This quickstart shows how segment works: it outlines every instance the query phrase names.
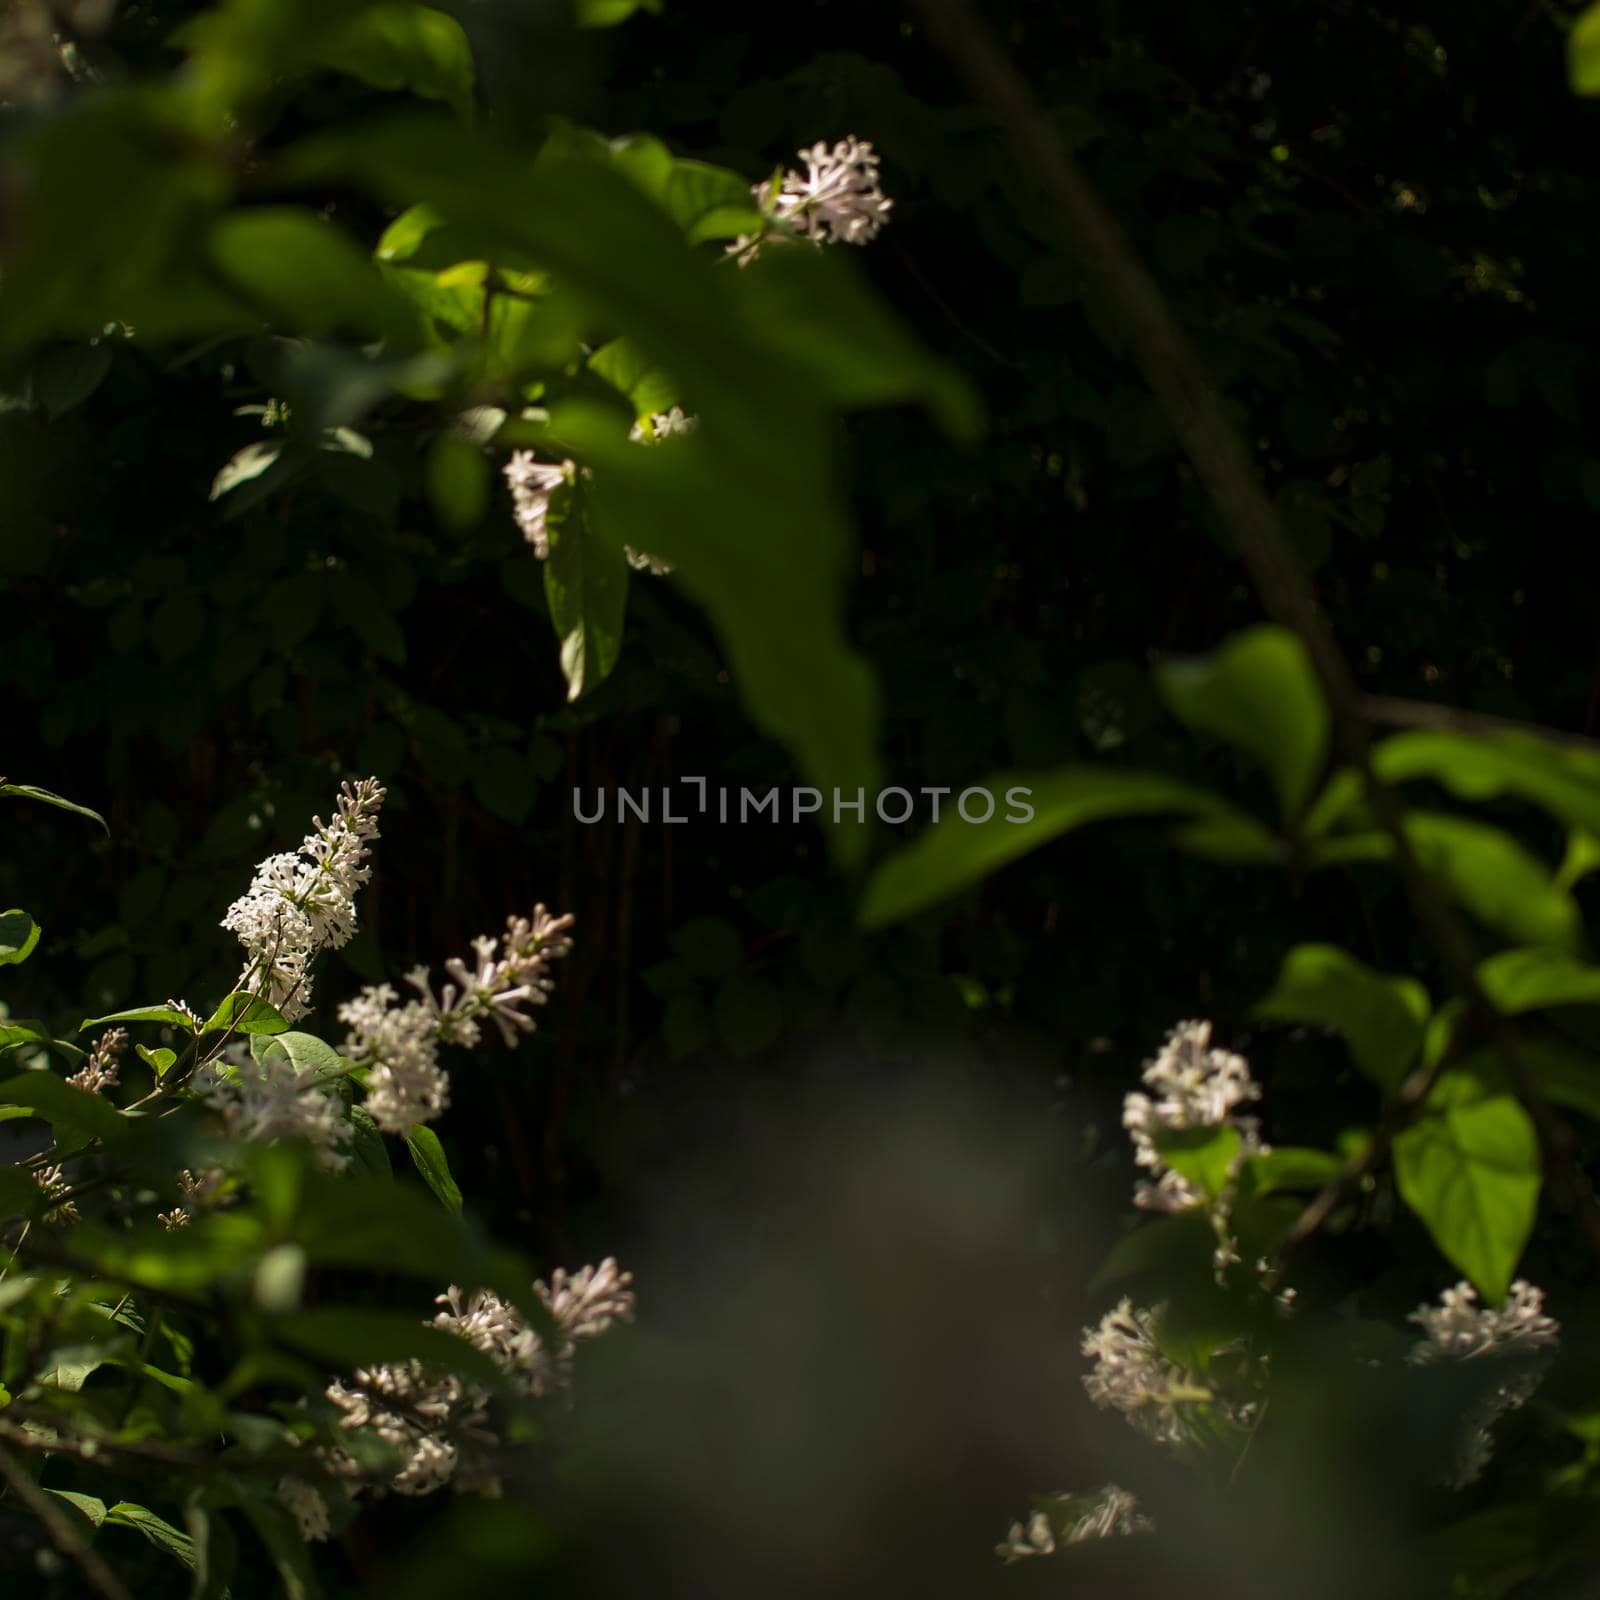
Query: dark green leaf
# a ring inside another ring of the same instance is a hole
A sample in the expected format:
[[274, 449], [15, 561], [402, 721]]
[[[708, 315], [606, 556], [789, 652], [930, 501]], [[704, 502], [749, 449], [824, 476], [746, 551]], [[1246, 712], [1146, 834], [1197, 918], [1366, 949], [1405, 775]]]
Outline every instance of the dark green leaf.
[[405, 1314], [346, 1306], [329, 1306], [278, 1317], [273, 1324], [275, 1337], [335, 1368], [346, 1369], [414, 1358], [445, 1367], [494, 1389], [502, 1386], [502, 1376], [492, 1359], [465, 1339]]
[[404, 0], [365, 7], [350, 23], [317, 48], [316, 60], [386, 91], [407, 90], [419, 96], [446, 102], [462, 119], [472, 117], [474, 69], [469, 41], [460, 24], [444, 11]]
[[127, 1502], [118, 1502], [106, 1511], [104, 1520], [107, 1525], [123, 1526], [135, 1529], [154, 1545], [170, 1554], [191, 1570], [196, 1566], [192, 1540], [188, 1536], [144, 1506]]
[[0, 1082], [0, 1105], [27, 1106], [59, 1131], [113, 1141], [129, 1129], [129, 1119], [103, 1097], [72, 1087], [50, 1072], [41, 1070], [19, 1073]]
[[595, 535], [581, 509], [575, 506], [558, 522], [553, 516], [549, 523], [550, 554], [545, 564], [545, 590], [551, 618], [560, 642], [561, 667], [568, 686], [568, 700], [575, 700], [608, 677], [620, 653], [628, 587], [628, 566], [621, 548]]
[[419, 343], [415, 314], [356, 243], [339, 228], [298, 207], [252, 207], [228, 213], [213, 225], [210, 236], [210, 255], [225, 277], [300, 334], [321, 334], [347, 329], [406, 345]]
[[103, 343], [77, 344], [59, 347], [48, 352], [35, 363], [32, 374], [34, 395], [52, 420], [74, 408], [90, 397], [100, 385], [109, 371], [112, 357], [109, 344]]
[[9, 796], [27, 798], [85, 816], [98, 823], [109, 837], [110, 830], [104, 819], [99, 813], [35, 786], [0, 783], [0, 797]]
[[765, 978], [736, 972], [718, 986], [713, 1009], [718, 1036], [725, 1047], [737, 1057], [748, 1057], [768, 1048], [777, 1039], [782, 1023], [782, 1007], [778, 990]]

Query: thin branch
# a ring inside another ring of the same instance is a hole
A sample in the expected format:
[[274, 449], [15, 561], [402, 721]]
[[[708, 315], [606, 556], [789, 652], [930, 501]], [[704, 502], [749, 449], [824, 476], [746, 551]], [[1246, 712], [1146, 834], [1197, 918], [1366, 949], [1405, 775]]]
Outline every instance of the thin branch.
[[1374, 818], [1392, 840], [1394, 864], [1411, 907], [1437, 951], [1450, 983], [1486, 1021], [1512, 1087], [1537, 1130], [1553, 1199], [1564, 1209], [1574, 1209], [1590, 1246], [1600, 1256], [1600, 1210], [1575, 1161], [1576, 1136], [1556, 1114], [1530, 1069], [1512, 1028], [1493, 1008], [1476, 977], [1478, 959], [1470, 933], [1414, 855], [1400, 800], [1373, 772], [1364, 700], [1307, 583], [1279, 517], [1255, 476], [1251, 458], [1229, 422], [1224, 400], [1124, 232], [1091, 188], [1018, 72], [967, 0], [917, 0], [937, 43], [1010, 138], [1018, 161], [1049, 195], [1048, 216], [1083, 267], [1091, 286], [1126, 335], [1132, 354], [1209, 494], [1268, 613], [1298, 635], [1325, 690], [1341, 755], [1361, 774]]
[[9, 1489], [43, 1526], [56, 1548], [79, 1568], [92, 1588], [108, 1600], [132, 1600], [131, 1593], [85, 1537], [68, 1512], [37, 1485], [20, 1461], [5, 1446], [0, 1446], [0, 1478], [4, 1479]]
[[1600, 755], [1600, 740], [1538, 724], [1411, 699], [1368, 695], [1360, 700], [1360, 712], [1367, 722], [1374, 725], [1491, 736], [1518, 735]]

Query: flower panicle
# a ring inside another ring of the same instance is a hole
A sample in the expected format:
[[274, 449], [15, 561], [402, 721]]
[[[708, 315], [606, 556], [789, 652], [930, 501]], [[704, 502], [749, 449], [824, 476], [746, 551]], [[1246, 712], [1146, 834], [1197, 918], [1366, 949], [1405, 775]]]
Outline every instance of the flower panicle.
[[418, 965], [405, 976], [417, 997], [403, 1001], [388, 983], [367, 987], [338, 1011], [348, 1030], [342, 1054], [367, 1070], [366, 1108], [382, 1131], [401, 1134], [416, 1124], [435, 1120], [449, 1105], [449, 1077], [437, 1059], [441, 1044], [471, 1048], [480, 1041], [482, 1020], [492, 1021], [508, 1048], [536, 1025], [529, 1008], [545, 1004], [554, 985], [548, 965], [570, 953], [572, 916], [554, 916], [541, 903], [529, 917], [510, 917], [504, 935], [473, 940], [474, 963], [452, 957], [445, 965], [450, 980], [435, 991], [427, 968]]
[[336, 816], [326, 825], [317, 816], [299, 851], [276, 854], [261, 862], [246, 894], [232, 904], [221, 923], [243, 944], [248, 958], [236, 986], [242, 991], [257, 994], [292, 1023], [310, 1010], [312, 959], [323, 948], [339, 948], [348, 943], [356, 931], [355, 894], [370, 879], [369, 844], [378, 837], [377, 819], [387, 791], [372, 777], [354, 784], [343, 783]]

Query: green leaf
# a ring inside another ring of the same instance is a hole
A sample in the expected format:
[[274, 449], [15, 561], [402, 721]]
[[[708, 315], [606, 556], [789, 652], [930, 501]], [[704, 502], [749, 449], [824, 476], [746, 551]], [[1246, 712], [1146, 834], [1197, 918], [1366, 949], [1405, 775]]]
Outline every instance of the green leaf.
[[0, 1022], [0, 1050], [11, 1048], [24, 1044], [53, 1042], [50, 1031], [43, 1022], [33, 1019], [9, 1018]]
[[1573, 92], [1582, 95], [1600, 94], [1600, 3], [1591, 6], [1577, 17], [1568, 36], [1567, 54], [1569, 78]]
[[346, 329], [406, 346], [421, 344], [415, 314], [360, 247], [344, 231], [303, 208], [264, 205], [228, 212], [213, 224], [209, 238], [210, 256], [223, 275], [298, 335], [321, 335]]
[[579, 28], [596, 29], [616, 26], [641, 10], [655, 15], [661, 11], [661, 0], [576, 0], [575, 19]]
[[1443, 1254], [1471, 1280], [1489, 1303], [1499, 1304], [1506, 1293], [1534, 1222], [1541, 1184], [1538, 1142], [1531, 1120], [1513, 1095], [1490, 1090], [1477, 1075], [1458, 1070], [1443, 1075], [1427, 1101], [1423, 1116], [1394, 1139], [1395, 1174], [1401, 1197], [1426, 1225]]
[[344, 72], [388, 92], [405, 89], [421, 97], [446, 102], [462, 119], [470, 119], [473, 112], [474, 66], [468, 37], [457, 21], [442, 10], [403, 1], [365, 7], [354, 20], [316, 48], [316, 59], [322, 64]]
[[189, 1600], [228, 1600], [229, 1585], [237, 1568], [237, 1542], [226, 1518], [221, 1515], [218, 1507], [210, 1503], [208, 1489], [191, 1492], [185, 1503], [185, 1525], [190, 1538], [195, 1562]]
[[678, 402], [679, 396], [669, 376], [651, 362], [635, 344], [625, 339], [615, 339], [598, 349], [588, 360], [589, 367], [627, 397], [639, 419], [668, 410]]
[[1425, 778], [1441, 782], [1460, 798], [1477, 801], [1511, 794], [1539, 805], [1568, 824], [1600, 834], [1600, 755], [1550, 743], [1532, 735], [1510, 734], [1493, 736], [1419, 732], [1398, 734], [1377, 744], [1373, 750], [1373, 768], [1381, 780], [1394, 784]]
[[682, 1061], [710, 1044], [712, 1036], [712, 1018], [709, 1008], [697, 989], [677, 992], [669, 998], [663, 1012], [662, 1030], [670, 1058], [675, 1062]]
[[463, 1208], [462, 1195], [452, 1176], [441, 1141], [431, 1128], [425, 1125], [417, 1125], [407, 1132], [406, 1142], [415, 1167], [435, 1196], [449, 1213], [459, 1215]]
[[104, 1522], [109, 1525], [130, 1527], [139, 1532], [152, 1544], [173, 1556], [192, 1571], [196, 1564], [192, 1539], [144, 1506], [128, 1502], [119, 1502], [105, 1511]]
[[173, 1025], [187, 1032], [195, 1031], [197, 1025], [194, 1018], [173, 1008], [162, 1006], [148, 1006], [123, 1011], [96, 1018], [86, 1019], [80, 1024], [79, 1032], [105, 1024], [113, 1024], [127, 1022], [153, 1022]]
[[1147, 1277], [1164, 1281], [1193, 1274], [1198, 1261], [1209, 1264], [1216, 1240], [1209, 1218], [1198, 1209], [1160, 1217], [1131, 1228], [1113, 1246], [1087, 1286], [1090, 1293], [1126, 1279]]
[[[1518, 1046], [1522, 1060], [1548, 1099], [1600, 1122], [1600, 1062], [1564, 1046], [1539, 1039], [1518, 1039]], [[1472, 1070], [1487, 1080], [1495, 1082], [1500, 1071], [1498, 1058], [1494, 1052], [1486, 1051], [1463, 1062], [1463, 1070]]]
[[[1103, 819], [1178, 811], [1204, 815], [1232, 810], [1218, 797], [1160, 774], [1087, 764], [1040, 774], [1013, 774], [994, 777], [975, 787], [988, 792], [995, 802], [993, 814], [987, 822], [969, 823], [948, 803], [940, 821], [911, 844], [885, 859], [870, 879], [859, 918], [866, 928], [880, 927], [910, 915], [967, 888], [1017, 858], [1078, 827]], [[1025, 806], [1033, 814], [1023, 822], [1010, 821]], [[1008, 795], [1017, 789], [1024, 792], [1015, 807]], [[982, 811], [979, 802], [971, 802], [970, 811]]]
[[1248, 751], [1271, 775], [1285, 821], [1292, 824], [1300, 816], [1327, 758], [1330, 722], [1327, 707], [1305, 648], [1294, 634], [1280, 627], [1261, 626], [1237, 635], [1212, 656], [1201, 660], [1169, 663], [1157, 670], [1157, 683], [1173, 711], [1192, 728], [1217, 736]]
[[344, 1076], [350, 1071], [350, 1062], [324, 1041], [308, 1033], [290, 1030], [263, 1037], [259, 1034], [251, 1040], [252, 1054], [257, 1061], [264, 1063], [280, 1053], [288, 1057], [298, 1073], [310, 1074], [320, 1083]]
[[241, 1482], [238, 1504], [272, 1557], [286, 1600], [314, 1600], [320, 1593], [310, 1550], [300, 1533], [295, 1519], [282, 1504], [252, 1486]]
[[94, 1496], [78, 1492], [51, 1488], [47, 1488], [45, 1492], [52, 1494], [67, 1503], [88, 1520], [93, 1527], [99, 1527], [106, 1518], [107, 1509], [104, 1501]]
[[782, 1021], [782, 1005], [777, 988], [768, 979], [736, 972], [720, 984], [716, 994], [713, 1010], [718, 1036], [726, 1048], [737, 1057], [746, 1058], [767, 1049], [778, 1037]]
[[482, 521], [489, 504], [489, 467], [480, 447], [458, 434], [445, 432], [433, 441], [426, 458], [425, 477], [429, 499], [442, 526], [453, 532], [468, 532]]
[[[603, 140], [591, 156], [554, 151], [531, 165], [464, 130], [417, 122], [382, 124], [317, 140], [285, 159], [284, 179], [364, 181], [395, 206], [425, 204], [454, 225], [493, 231], [527, 253], [583, 301], [594, 324], [631, 341], [693, 401], [701, 427], [668, 447], [644, 449], [628, 441], [626, 424], [610, 406], [575, 404], [552, 411], [548, 433], [594, 471], [587, 528], [615, 546], [647, 550], [675, 564], [673, 583], [709, 612], [746, 707], [758, 727], [787, 745], [818, 789], [877, 791], [876, 692], [868, 664], [847, 642], [841, 614], [843, 576], [852, 569], [850, 528], [838, 470], [836, 412], [849, 405], [927, 402], [946, 423], [970, 430], [975, 413], [968, 389], [928, 357], [870, 295], [842, 251], [778, 250], [746, 272], [730, 272], [686, 248], [679, 228], [613, 161]], [[843, 861], [858, 862], [867, 846], [866, 829], [833, 828], [829, 841]], [[583, 680], [591, 678], [586, 640]]]
[[670, 938], [670, 947], [681, 960], [687, 972], [697, 977], [722, 978], [735, 971], [744, 961], [743, 941], [735, 927], [724, 919], [713, 917], [696, 917], [678, 928]]
[[104, 819], [99, 813], [35, 786], [0, 783], [0, 797], [12, 796], [30, 799], [85, 816], [99, 824], [109, 838], [110, 830]]
[[0, 1082], [0, 1105], [25, 1106], [63, 1132], [112, 1141], [129, 1130], [130, 1120], [105, 1098], [68, 1085], [48, 1070], [22, 1072]]
[[594, 534], [580, 505], [574, 504], [560, 521], [552, 515], [548, 523], [550, 554], [544, 565], [545, 591], [552, 622], [560, 642], [560, 658], [570, 701], [593, 689], [609, 675], [620, 653], [628, 587], [628, 567], [623, 550]]
[[136, 1054], [149, 1065], [154, 1075], [159, 1081], [176, 1061], [176, 1052], [168, 1048], [160, 1048], [152, 1050], [142, 1045], [135, 1045]]
[[392, 1177], [392, 1169], [387, 1148], [381, 1132], [371, 1115], [362, 1106], [355, 1106], [350, 1109], [349, 1117], [354, 1130], [350, 1149], [356, 1165], [367, 1172]]
[[19, 964], [26, 960], [38, 943], [41, 931], [39, 925], [24, 911], [13, 909], [0, 914], [0, 965]]
[[1290, 858], [1290, 846], [1287, 842], [1254, 818], [1242, 812], [1223, 812], [1181, 825], [1173, 830], [1173, 842], [1185, 852], [1207, 859], [1235, 865], [1281, 866]]
[[42, 1195], [28, 1172], [20, 1167], [7, 1163], [0, 1165], [0, 1219], [10, 1219], [29, 1214]]
[[283, 1034], [290, 1025], [274, 1007], [258, 997], [244, 992], [235, 992], [226, 996], [201, 1029], [202, 1035], [229, 1031], [239, 1034]]
[[1311, 1148], [1276, 1146], [1266, 1153], [1250, 1157], [1246, 1166], [1253, 1195], [1262, 1196], [1276, 1192], [1320, 1189], [1338, 1178], [1347, 1164], [1334, 1154]]
[[1359, 1069], [1388, 1092], [1397, 1090], [1415, 1059], [1423, 1039], [1430, 1008], [1426, 990], [1416, 980], [1379, 975], [1337, 946], [1309, 943], [1295, 948], [1287, 954], [1273, 992], [1252, 1009], [1254, 1016], [1320, 1025], [1344, 1036]]
[[1600, 1004], [1600, 968], [1587, 966], [1566, 953], [1546, 948], [1504, 950], [1480, 963], [1477, 977], [1490, 1001], [1503, 1013], [1512, 1015], [1553, 1006]]
[[1164, 1163], [1213, 1199], [1221, 1195], [1228, 1184], [1230, 1168], [1238, 1155], [1242, 1141], [1237, 1129], [1226, 1123], [1213, 1127], [1203, 1127], [1160, 1134], [1157, 1140], [1157, 1147]]
[[1563, 890], [1570, 890], [1575, 883], [1600, 867], [1600, 838], [1581, 827], [1570, 830], [1565, 856], [1556, 876], [1556, 885]]
[[1479, 921], [1502, 931], [1520, 944], [1571, 947], [1578, 940], [1581, 916], [1571, 896], [1557, 888], [1548, 869], [1505, 832], [1488, 825], [1449, 815], [1411, 811], [1406, 814], [1406, 830], [1421, 864], [1442, 879], [1457, 898]]
[[407, 1314], [345, 1306], [328, 1306], [279, 1317], [273, 1323], [275, 1336], [335, 1368], [351, 1368], [415, 1358], [450, 1369], [496, 1390], [503, 1386], [504, 1378], [494, 1361], [467, 1340]]
[[110, 345], [103, 342], [62, 346], [47, 352], [35, 362], [32, 373], [34, 396], [52, 420], [75, 408], [91, 396], [103, 381], [110, 369], [112, 358]]

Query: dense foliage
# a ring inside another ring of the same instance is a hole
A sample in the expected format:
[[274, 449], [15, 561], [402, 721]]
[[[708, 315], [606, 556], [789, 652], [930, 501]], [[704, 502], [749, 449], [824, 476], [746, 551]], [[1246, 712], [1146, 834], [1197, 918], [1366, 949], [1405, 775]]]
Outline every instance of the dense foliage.
[[1600, 671], [1573, 557], [1600, 506], [1600, 460], [1589, 441], [1600, 20], [1521, 5], [986, 9], [989, 24], [1192, 340], [1269, 501], [1265, 536], [1316, 594], [1337, 650], [1279, 601], [1055, 176], [1017, 155], [1016, 115], [916, 11], [834, 4], [708, 21], [687, 7], [275, 0], [16, 1], [0, 21], [0, 595], [0, 907], [0, 1168], [0, 1558], [50, 1593], [168, 1593], [181, 1561], [199, 1595], [543, 1583], [551, 1593], [1088, 1592], [1558, 1594], [1593, 1581], [1600, 1451], [1593, 1161], [1600, 981], [1585, 935], [1600, 852]]

